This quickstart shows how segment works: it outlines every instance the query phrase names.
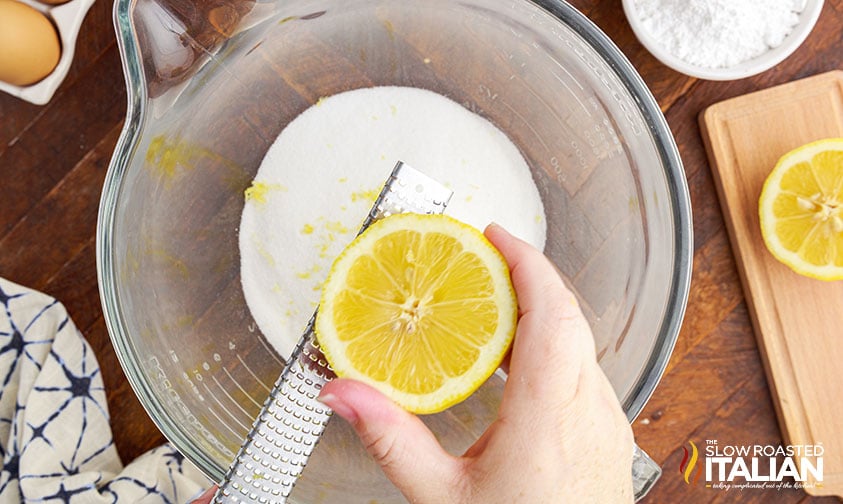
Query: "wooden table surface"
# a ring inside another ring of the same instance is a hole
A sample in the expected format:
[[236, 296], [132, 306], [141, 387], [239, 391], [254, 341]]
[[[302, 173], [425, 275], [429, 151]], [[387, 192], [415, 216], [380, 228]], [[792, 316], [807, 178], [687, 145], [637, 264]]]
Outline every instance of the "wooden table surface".
[[[664, 468], [665, 474], [645, 501], [654, 503], [697, 502], [821, 503], [839, 501], [832, 498], [811, 498], [800, 490], [752, 490], [724, 492], [686, 485], [677, 471], [688, 441], [720, 440], [724, 444], [782, 444], [782, 440], [729, 240], [696, 119], [702, 109], [721, 100], [834, 69], [843, 69], [843, 0], [827, 0], [816, 28], [798, 51], [774, 69], [751, 78], [729, 82], [703, 81], [681, 75], [662, 65], [637, 42], [623, 14], [620, 0], [578, 0], [571, 2], [601, 27], [630, 58], [654, 93], [674, 133], [683, 160], [692, 198], [694, 231], [694, 267], [691, 292], [684, 324], [666, 373], [651, 400], [634, 425], [637, 441]], [[47, 106], [35, 106], [0, 92], [0, 276], [49, 294], [62, 301], [99, 358], [108, 395], [115, 441], [120, 455], [126, 462], [165, 441], [130, 390], [106, 332], [97, 287], [95, 256], [95, 228], [101, 186], [126, 113], [126, 93], [112, 22], [112, 3], [99, 0], [84, 19], [71, 72]]]

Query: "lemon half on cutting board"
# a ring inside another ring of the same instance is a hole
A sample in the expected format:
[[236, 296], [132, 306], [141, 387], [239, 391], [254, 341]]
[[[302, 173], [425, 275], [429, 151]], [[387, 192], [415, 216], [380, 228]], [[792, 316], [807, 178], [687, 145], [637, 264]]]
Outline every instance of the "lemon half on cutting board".
[[508, 349], [514, 334], [517, 316], [517, 304], [505, 259], [477, 229], [445, 215], [423, 215], [408, 213], [389, 216], [374, 223], [351, 243], [334, 262], [324, 286], [315, 325], [317, 340], [337, 376], [357, 379], [375, 387], [404, 408], [415, 413], [435, 413], [464, 400], [496, 370]]
[[843, 279], [843, 138], [833, 138], [807, 144], [782, 156], [764, 184], [759, 202], [759, 211], [762, 234], [767, 247], [776, 258], [799, 274], [826, 281]]

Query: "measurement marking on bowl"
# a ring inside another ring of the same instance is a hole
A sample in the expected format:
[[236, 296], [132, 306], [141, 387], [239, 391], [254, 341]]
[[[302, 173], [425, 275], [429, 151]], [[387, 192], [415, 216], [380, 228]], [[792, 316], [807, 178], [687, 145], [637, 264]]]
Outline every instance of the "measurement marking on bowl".
[[[566, 88], [580, 105], [587, 115], [589, 117], [591, 117], [591, 113], [586, 106], [577, 95], [573, 89], [568, 85], [562, 77], [558, 75], [554, 72], [551, 72], [552, 75], [557, 78], [558, 81]], [[575, 83], [577, 81], [574, 79]], [[580, 86], [581, 90], [583, 88]]]
[[586, 168], [588, 163], [585, 158], [585, 154], [583, 150], [575, 140], [570, 141], [570, 147], [572, 148], [575, 155], [578, 161], [578, 166], [581, 168]]
[[226, 368], [222, 368], [224, 372], [228, 377], [243, 394], [256, 406], [260, 408], [262, 404], [255, 400], [240, 384]]
[[[566, 119], [563, 119], [552, 106], [530, 87], [529, 92], [533, 95], [538, 102], [542, 103], [550, 115], [558, 122], [559, 126], [562, 131], [570, 130], [573, 137], [578, 132], [578, 128], [569, 122], [572, 117], [570, 113], [567, 115]], [[575, 96], [578, 103], [585, 109], [585, 105]], [[589, 117], [592, 115], [586, 110], [585, 110]], [[568, 88], [571, 92], [573, 95], [573, 91]]]
[[182, 377], [189, 386], [191, 390], [196, 396], [200, 401], [206, 401], [204, 396], [196, 385], [191, 379], [189, 374], [186, 371], [182, 373]]
[[572, 81], [579, 87], [580, 91], [585, 91], [584, 86], [580, 83], [578, 79], [574, 77], [571, 73], [560, 61], [555, 58], [548, 56], [549, 60], [557, 65], [570, 79]]
[[498, 98], [498, 93], [494, 93], [490, 88], [483, 84], [479, 84], [479, 90], [481, 94], [486, 99], [493, 102]]
[[549, 153], [551, 150], [545, 142], [543, 138], [539, 135], [538, 131], [514, 108], [505, 101], [501, 100], [502, 105], [508, 109], [517, 117], [532, 131], [536, 138]]
[[[243, 434], [243, 432], [234, 430], [227, 421], [222, 418], [211, 408], [206, 411], [209, 413], [221, 424], [230, 432], [236, 436], [241, 437]], [[248, 428], [245, 429], [248, 430]]]
[[[226, 389], [215, 376], [212, 375], [211, 377], [213, 381], [220, 390], [224, 397], [228, 398], [242, 413], [248, 417], [252, 416], [234, 397], [230, 395]], [[242, 390], [239, 386], [235, 380], [235, 385]], [[215, 397], [214, 398], [218, 403], [222, 403]]]
[[[283, 369], [284, 366], [286, 366], [286, 361], [280, 358], [274, 349], [267, 345], [267, 341], [263, 338], [258, 338], [259, 343], [262, 345], [265, 351], [264, 354], [269, 356]], [[235, 349], [231, 345], [229, 349]], [[229, 344], [233, 345], [233, 342]]]
[[[187, 406], [182, 400], [180, 394], [175, 389], [173, 384], [167, 376], [157, 356], [151, 356], [147, 362], [147, 369], [155, 374], [153, 380], [157, 379], [157, 383], [163, 390], [170, 405], [174, 406], [176, 411], [180, 411], [185, 413], [184, 424], [188, 427], [201, 434], [202, 438], [221, 454], [227, 457], [232, 457], [234, 454], [228, 447], [223, 444], [191, 413]], [[188, 382], [201, 400], [205, 400], [203, 396], [198, 393], [198, 388], [186, 377]], [[213, 411], [209, 409], [212, 414], [219, 419], [222, 424], [223, 421]], [[235, 435], [241, 436], [243, 434], [231, 431]]]
[[[606, 62], [601, 60], [592, 53], [590, 48], [581, 40], [572, 38], [568, 33], [563, 33], [552, 26], [551, 31], [559, 40], [563, 41], [586, 66], [594, 73], [606, 90], [610, 91], [614, 100], [621, 107], [623, 115], [631, 127], [633, 135], [638, 136], [643, 134], [646, 130], [633, 113], [636, 108], [624, 94], [625, 89], [621, 85], [619, 93], [618, 87], [612, 85], [606, 75], [616, 75], [615, 71]], [[553, 57], [549, 58], [556, 63], [582, 88], [578, 81], [557, 61]]]
[[235, 355], [243, 367], [266, 391], [266, 392], [270, 392], [272, 389], [254, 373], [248, 365], [239, 354]]
[[[203, 382], [202, 386], [204, 387], [207, 393], [220, 408], [236, 423], [245, 430], [248, 431], [250, 427], [239, 420], [236, 416], [231, 413], [230, 409], [223, 404], [217, 396], [210, 388], [207, 384]], [[232, 403], [242, 410], [242, 408], [237, 402], [232, 399]], [[243, 412], [248, 416], [249, 414], [244, 411]], [[231, 431], [237, 434], [241, 434], [234, 431]], [[228, 396], [229, 400], [232, 397]], [[217, 383], [218, 387], [219, 385], [218, 381]], [[213, 411], [212, 409], [209, 411]]]

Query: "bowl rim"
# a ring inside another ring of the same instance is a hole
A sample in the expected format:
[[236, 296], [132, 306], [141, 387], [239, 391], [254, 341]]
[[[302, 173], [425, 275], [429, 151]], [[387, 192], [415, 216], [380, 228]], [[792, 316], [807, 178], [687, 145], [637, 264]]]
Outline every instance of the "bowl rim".
[[138, 0], [116, 0], [113, 6], [112, 17], [127, 90], [127, 102], [126, 119], [110, 160], [103, 184], [98, 213], [95, 247], [98, 286], [105, 325], [126, 378], [145, 411], [167, 440], [183, 454], [202, 472], [215, 481], [221, 481], [224, 475], [213, 458], [197, 446], [186, 433], [185, 426], [168, 416], [152, 387], [142, 379], [144, 371], [137, 349], [132, 345], [128, 329], [125, 325], [118, 294], [112, 280], [116, 276], [117, 268], [109, 251], [113, 249], [113, 235], [118, 198], [126, 172], [140, 141], [140, 134], [149, 112], [144, 97], [148, 95], [148, 87], [144, 77], [137, 33], [131, 18], [131, 11]]
[[819, 18], [825, 0], [806, 0], [804, 9], [799, 13], [800, 20], [794, 27], [779, 46], [772, 48], [760, 55], [730, 67], [711, 68], [694, 65], [672, 54], [654, 39], [642, 24], [633, 0], [622, 0], [622, 6], [626, 17], [633, 32], [640, 43], [660, 62], [676, 71], [692, 77], [708, 80], [717, 81], [737, 80], [757, 75], [774, 67], [793, 54], [802, 44], [811, 33]]
[[[664, 317], [653, 344], [654, 350], [629, 391], [622, 405], [629, 421], [634, 421], [654, 391], [664, 373], [679, 334], [690, 290], [693, 248], [693, 237], [690, 195], [681, 158], [671, 131], [654, 97], [634, 67], [613, 42], [587, 17], [563, 0], [526, 0], [541, 8], [566, 25], [597, 52], [624, 88], [634, 99], [664, 168], [673, 223], [674, 262], [664, 308]], [[113, 17], [127, 88], [127, 107], [126, 120], [107, 171], [100, 202], [96, 236], [96, 254], [98, 282], [105, 323], [116, 352], [129, 382], [142, 405], [166, 438], [203, 472], [215, 481], [221, 481], [228, 467], [222, 467], [194, 441], [185, 426], [167, 416], [154, 390], [141, 378], [145, 373], [122, 316], [119, 295], [113, 282], [117, 269], [111, 254], [118, 196], [130, 162], [138, 146], [139, 135], [149, 111], [144, 99], [148, 92], [139, 57], [137, 34], [131, 18], [132, 8], [137, 0], [115, 0]]]
[[691, 201], [683, 164], [671, 130], [654, 96], [630, 61], [610, 38], [593, 22], [575, 8], [563, 0], [531, 0], [566, 24], [605, 58], [608, 65], [629, 93], [633, 96], [647, 126], [664, 167], [670, 198], [670, 207], [673, 211], [675, 255], [668, 297], [665, 306], [665, 315], [654, 344], [655, 351], [641, 372], [637, 387], [632, 388], [622, 406], [630, 423], [635, 420], [655, 390], [663, 375], [675, 345], [683, 320], [689, 295], [693, 260], [693, 234]]

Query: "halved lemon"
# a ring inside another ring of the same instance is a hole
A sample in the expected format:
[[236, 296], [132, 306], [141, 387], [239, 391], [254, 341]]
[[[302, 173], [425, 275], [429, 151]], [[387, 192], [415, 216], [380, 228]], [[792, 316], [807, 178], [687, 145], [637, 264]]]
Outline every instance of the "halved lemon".
[[467, 398], [497, 369], [513, 338], [517, 316], [517, 304], [505, 259], [478, 230], [447, 215], [394, 214], [374, 223], [351, 243], [334, 262], [324, 286], [315, 325], [317, 340], [328, 361], [338, 376], [357, 379], [374, 386], [404, 408], [415, 413], [434, 413], [445, 409]]
[[764, 183], [759, 202], [759, 211], [762, 234], [767, 247], [776, 258], [799, 274], [826, 281], [843, 279], [843, 138], [833, 138], [810, 143], [785, 154], [779, 161]]

